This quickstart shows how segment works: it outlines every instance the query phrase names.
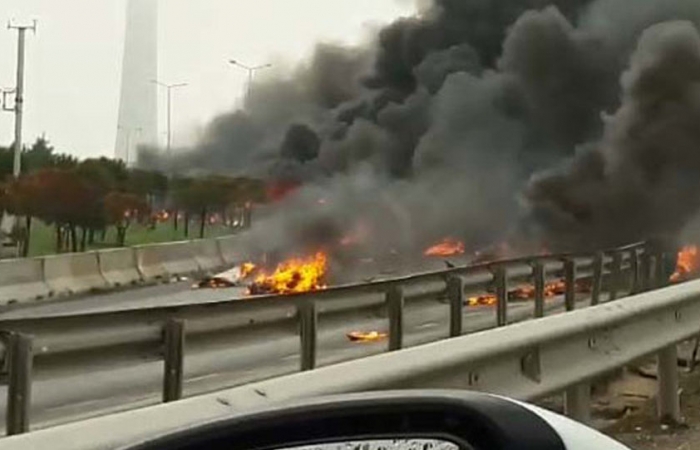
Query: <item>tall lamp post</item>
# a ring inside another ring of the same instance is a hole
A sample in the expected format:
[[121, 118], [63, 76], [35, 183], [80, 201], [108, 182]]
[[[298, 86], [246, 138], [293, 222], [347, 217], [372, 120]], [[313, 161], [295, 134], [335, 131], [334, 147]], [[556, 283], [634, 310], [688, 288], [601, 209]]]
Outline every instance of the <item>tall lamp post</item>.
[[250, 98], [252, 86], [253, 79], [256, 72], [272, 67], [272, 64], [265, 64], [257, 66], [249, 66], [238, 61], [233, 59], [229, 60], [229, 62], [232, 65], [240, 68], [248, 72], [248, 79], [246, 93], [246, 101]]
[[172, 102], [172, 90], [178, 88], [184, 87], [188, 85], [188, 83], [183, 83], [169, 84], [161, 82], [157, 80], [152, 80], [152, 82], [163, 88], [167, 89], [167, 150], [168, 156], [171, 156], [172, 140], [172, 133], [171, 124], [172, 110], [171, 106]]

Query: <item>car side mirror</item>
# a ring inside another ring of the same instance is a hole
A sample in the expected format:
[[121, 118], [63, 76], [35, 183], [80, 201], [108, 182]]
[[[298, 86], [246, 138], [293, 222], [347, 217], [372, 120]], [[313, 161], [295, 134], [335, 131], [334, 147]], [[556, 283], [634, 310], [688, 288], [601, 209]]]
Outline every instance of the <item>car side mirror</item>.
[[392, 391], [327, 397], [279, 405], [265, 410], [245, 413], [180, 430], [130, 446], [124, 450], [193, 450], [197, 449], [276, 450], [510, 450], [626, 450], [624, 446], [583, 425], [536, 407], [501, 397], [467, 391]]

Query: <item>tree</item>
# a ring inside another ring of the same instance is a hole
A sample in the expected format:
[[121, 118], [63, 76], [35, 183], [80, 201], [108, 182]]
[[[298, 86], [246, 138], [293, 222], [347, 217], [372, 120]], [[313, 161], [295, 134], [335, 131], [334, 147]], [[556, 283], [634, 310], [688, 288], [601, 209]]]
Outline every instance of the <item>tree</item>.
[[133, 194], [118, 192], [111, 192], [104, 198], [104, 206], [106, 219], [109, 224], [114, 225], [117, 231], [117, 243], [120, 247], [125, 245], [126, 233], [130, 225], [135, 221], [142, 222], [148, 218], [150, 213], [150, 208], [146, 201], [143, 197]]
[[[170, 194], [170, 207], [173, 218], [173, 227], [176, 232], [178, 228], [178, 218], [180, 210], [184, 205], [188, 204], [187, 192], [191, 185], [193, 180], [189, 178], [177, 176], [172, 179], [169, 184], [170, 188], [169, 190]], [[185, 220], [185, 236], [188, 236], [189, 232], [189, 211], [185, 211], [186, 215]]]
[[233, 194], [233, 184], [231, 180], [223, 177], [208, 177], [193, 180], [189, 185], [182, 187], [174, 192], [174, 196], [176, 204], [187, 213], [191, 213], [198, 214], [200, 218], [200, 224], [199, 237], [203, 238], [205, 234], [206, 221], [209, 213], [216, 210], [223, 211], [230, 202]]
[[101, 210], [96, 212], [94, 208], [98, 203], [98, 193], [86, 180], [79, 176], [72, 170], [48, 169], [43, 169], [25, 176], [16, 182], [15, 187], [14, 200], [17, 213], [37, 217], [48, 224], [54, 224], [56, 228], [56, 248], [59, 253], [64, 247], [63, 229], [67, 230], [69, 234], [69, 241], [72, 251], [78, 251], [77, 226], [85, 227]]

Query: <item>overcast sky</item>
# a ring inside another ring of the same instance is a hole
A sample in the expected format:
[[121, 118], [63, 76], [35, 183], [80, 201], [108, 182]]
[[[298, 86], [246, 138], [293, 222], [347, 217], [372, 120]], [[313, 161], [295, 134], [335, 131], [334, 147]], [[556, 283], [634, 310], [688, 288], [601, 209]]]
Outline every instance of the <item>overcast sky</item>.
[[[228, 59], [235, 58], [252, 65], [274, 61], [278, 70], [284, 66], [280, 61], [292, 64], [308, 56], [318, 40], [353, 43], [363, 40], [371, 30], [397, 17], [413, 13], [413, 2], [407, 0], [161, 0], [159, 26], [159, 78], [165, 82], [188, 82], [189, 86], [177, 92], [174, 102], [174, 145], [181, 145], [192, 141], [210, 118], [239, 104], [245, 88], [246, 74], [226, 64]], [[0, 22], [14, 19], [18, 22], [38, 19], [37, 35], [28, 34], [27, 49], [25, 144], [45, 132], [58, 151], [71, 153], [80, 157], [113, 156], [118, 107], [126, 0], [0, 0]], [[13, 87], [15, 83], [16, 33], [8, 30], [0, 26], [0, 87]], [[0, 112], [0, 144], [7, 145], [13, 141], [13, 115], [7, 112]], [[159, 103], [161, 141], [165, 141], [165, 99], [161, 92]]]

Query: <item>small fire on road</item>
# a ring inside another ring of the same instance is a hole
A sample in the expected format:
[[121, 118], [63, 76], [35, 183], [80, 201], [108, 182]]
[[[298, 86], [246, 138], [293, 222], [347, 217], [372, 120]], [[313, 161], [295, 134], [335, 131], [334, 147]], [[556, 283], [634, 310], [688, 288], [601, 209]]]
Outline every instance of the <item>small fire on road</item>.
[[[530, 300], [535, 298], [535, 287], [532, 285], [522, 285], [508, 292], [508, 299], [511, 301], [519, 301]], [[544, 297], [549, 298], [565, 294], [566, 285], [563, 279], [551, 282], [546, 283], [544, 289]], [[467, 306], [492, 306], [497, 304], [497, 298], [495, 294], [487, 294], [467, 298], [466, 302]], [[586, 292], [591, 289], [578, 280], [576, 287], [576, 292]]]
[[426, 256], [439, 257], [460, 255], [465, 253], [465, 245], [463, 242], [450, 238], [444, 238], [441, 242], [434, 245], [425, 250], [424, 255]]
[[387, 338], [388, 334], [383, 332], [375, 331], [371, 331], [367, 332], [363, 331], [353, 331], [347, 334], [347, 338], [352, 342], [365, 343], [369, 343], [381, 341]]
[[670, 276], [670, 281], [675, 283], [678, 282], [685, 281], [691, 278], [699, 272], [700, 272], [700, 252], [698, 246], [694, 245], [687, 245], [680, 250], [678, 254], [676, 269], [674, 273]]

